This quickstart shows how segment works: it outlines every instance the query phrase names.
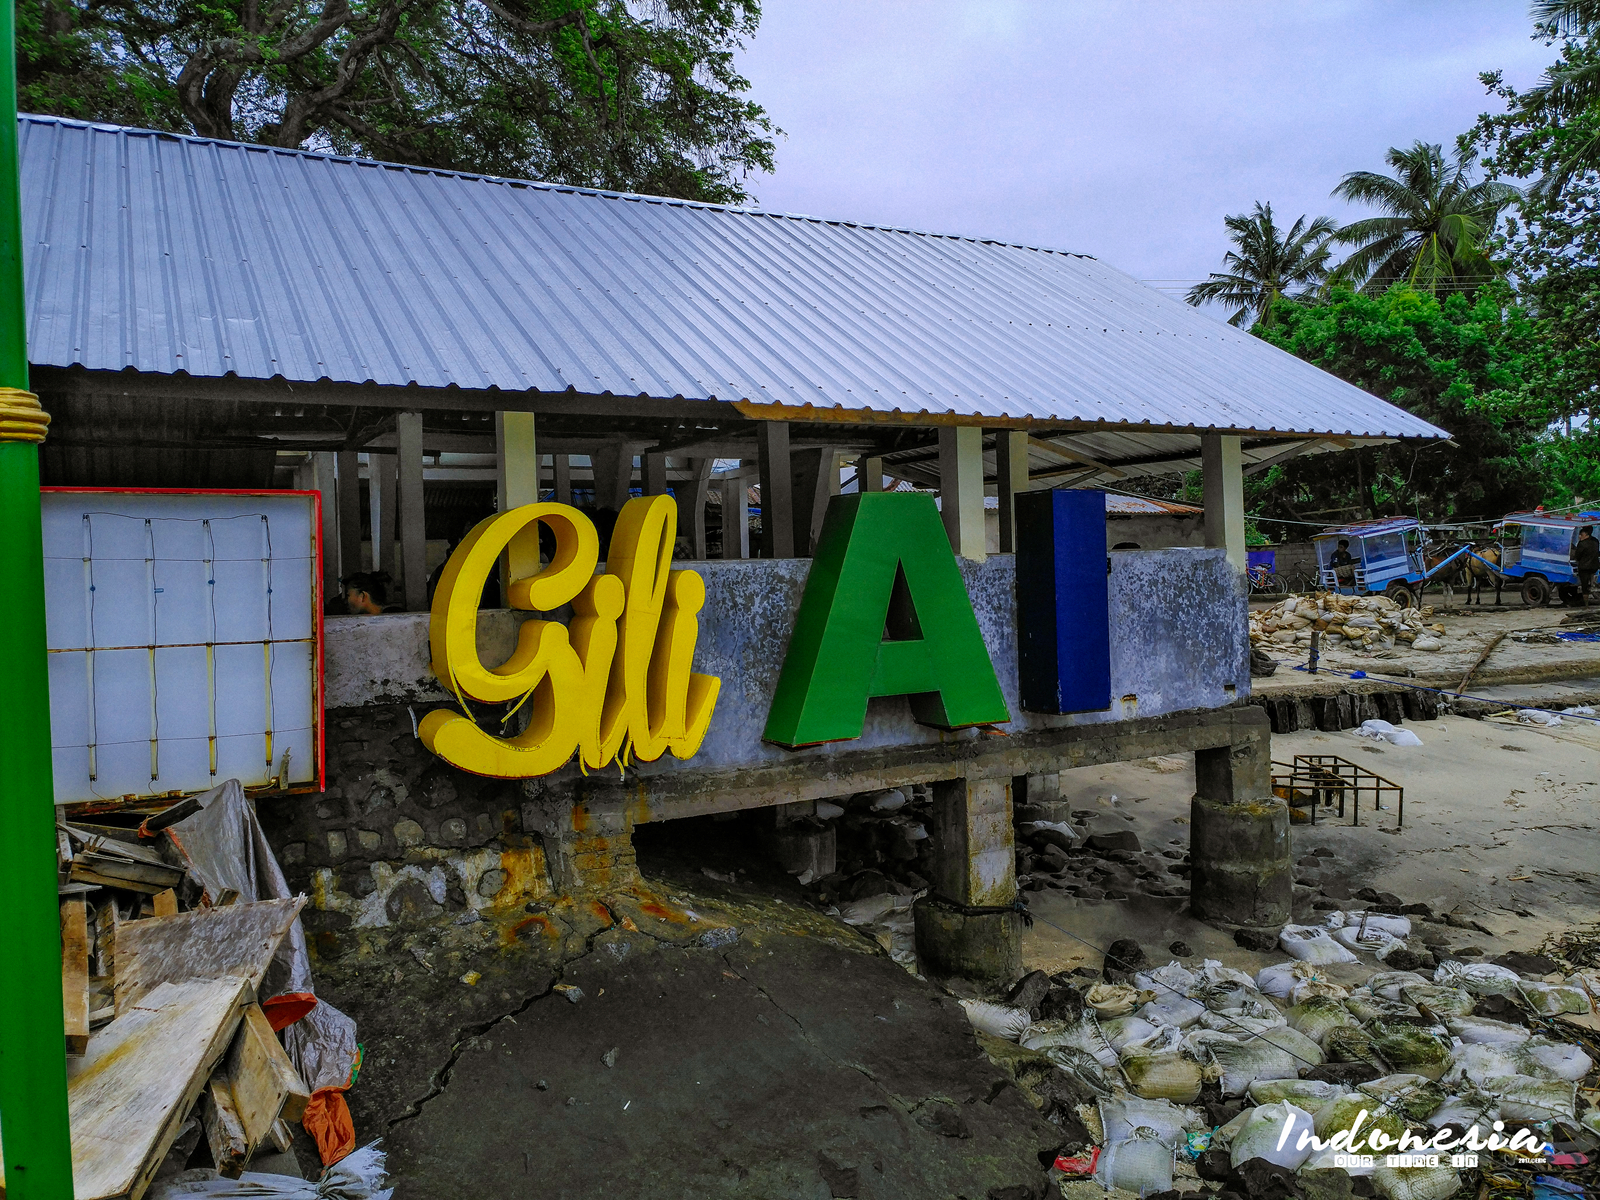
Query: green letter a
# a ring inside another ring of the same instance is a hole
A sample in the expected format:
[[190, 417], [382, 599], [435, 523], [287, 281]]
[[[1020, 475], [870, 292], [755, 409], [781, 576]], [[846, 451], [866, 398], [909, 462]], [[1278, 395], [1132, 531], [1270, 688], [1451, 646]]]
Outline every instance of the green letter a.
[[1009, 713], [933, 498], [924, 493], [870, 493], [835, 497], [830, 502], [766, 726], [764, 740], [790, 747], [861, 737], [869, 697], [909, 695], [917, 722], [947, 729], [1010, 721]]

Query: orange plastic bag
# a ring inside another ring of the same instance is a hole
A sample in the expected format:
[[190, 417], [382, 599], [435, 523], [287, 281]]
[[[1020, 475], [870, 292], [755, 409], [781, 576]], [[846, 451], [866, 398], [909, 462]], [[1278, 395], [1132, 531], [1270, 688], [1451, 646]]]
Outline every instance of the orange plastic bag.
[[330, 1167], [355, 1150], [355, 1133], [351, 1116], [341, 1088], [324, 1088], [312, 1094], [302, 1118], [303, 1128], [316, 1142], [323, 1164]]
[[311, 992], [286, 992], [270, 998], [262, 1002], [261, 1006], [272, 1030], [277, 1033], [299, 1020], [316, 1007], [318, 1000]]

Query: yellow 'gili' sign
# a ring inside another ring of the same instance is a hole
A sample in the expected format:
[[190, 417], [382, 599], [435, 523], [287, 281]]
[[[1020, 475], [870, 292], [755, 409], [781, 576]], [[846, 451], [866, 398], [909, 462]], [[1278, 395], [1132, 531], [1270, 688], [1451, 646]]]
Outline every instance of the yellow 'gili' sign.
[[[448, 710], [431, 711], [420, 723], [420, 737], [433, 753], [468, 772], [500, 778], [527, 778], [558, 770], [577, 753], [585, 766], [596, 769], [625, 755], [652, 762], [669, 750], [679, 759], [691, 758], [703, 741], [720, 688], [720, 679], [690, 671], [706, 589], [697, 572], [669, 569], [676, 537], [676, 505], [669, 496], [630, 499], [617, 518], [604, 574], [595, 575], [600, 547], [596, 528], [580, 510], [558, 503], [532, 503], [483, 520], [466, 536], [445, 566], [431, 608], [430, 631], [431, 669], [453, 693], [487, 703], [518, 700], [530, 710], [524, 731], [506, 738], [487, 733], [467, 716]], [[523, 622], [514, 654], [498, 667], [485, 667], [477, 654], [476, 631], [481, 592], [500, 556], [515, 539], [532, 551], [542, 522], [555, 534], [556, 554], [537, 574], [510, 583], [509, 606], [544, 613], [571, 603], [575, 614], [570, 626], [538, 619]]]

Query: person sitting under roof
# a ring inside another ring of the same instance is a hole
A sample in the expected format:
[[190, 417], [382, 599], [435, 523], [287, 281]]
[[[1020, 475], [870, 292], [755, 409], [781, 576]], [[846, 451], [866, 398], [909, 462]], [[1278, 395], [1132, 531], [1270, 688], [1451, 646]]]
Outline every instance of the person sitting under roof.
[[378, 615], [383, 613], [400, 611], [399, 606], [386, 603], [389, 578], [386, 572], [360, 572], [343, 579], [344, 596], [347, 609], [353, 615]]
[[1340, 539], [1337, 548], [1329, 560], [1329, 566], [1334, 569], [1337, 581], [1342, 584], [1353, 583], [1355, 559], [1350, 552], [1348, 539]]

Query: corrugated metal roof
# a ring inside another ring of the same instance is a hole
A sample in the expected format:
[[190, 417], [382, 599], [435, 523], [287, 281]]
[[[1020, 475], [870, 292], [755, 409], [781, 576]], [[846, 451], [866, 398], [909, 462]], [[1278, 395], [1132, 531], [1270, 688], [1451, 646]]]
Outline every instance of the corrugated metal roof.
[[27, 115], [20, 119], [30, 359], [41, 365], [255, 378], [646, 396], [1163, 428], [1213, 428], [1380, 437], [1445, 435], [1427, 423], [1087, 256], [967, 238], [391, 165]]
[[1379, 518], [1337, 526], [1331, 526], [1312, 536], [1316, 539], [1349, 535], [1354, 536], [1371, 536], [1392, 532], [1399, 532], [1421, 527], [1421, 522], [1414, 517], [1395, 516]]
[[1105, 496], [1106, 511], [1108, 515], [1121, 516], [1135, 516], [1156, 515], [1186, 517], [1203, 516], [1204, 509], [1198, 507], [1146, 497], [1106, 491]]

